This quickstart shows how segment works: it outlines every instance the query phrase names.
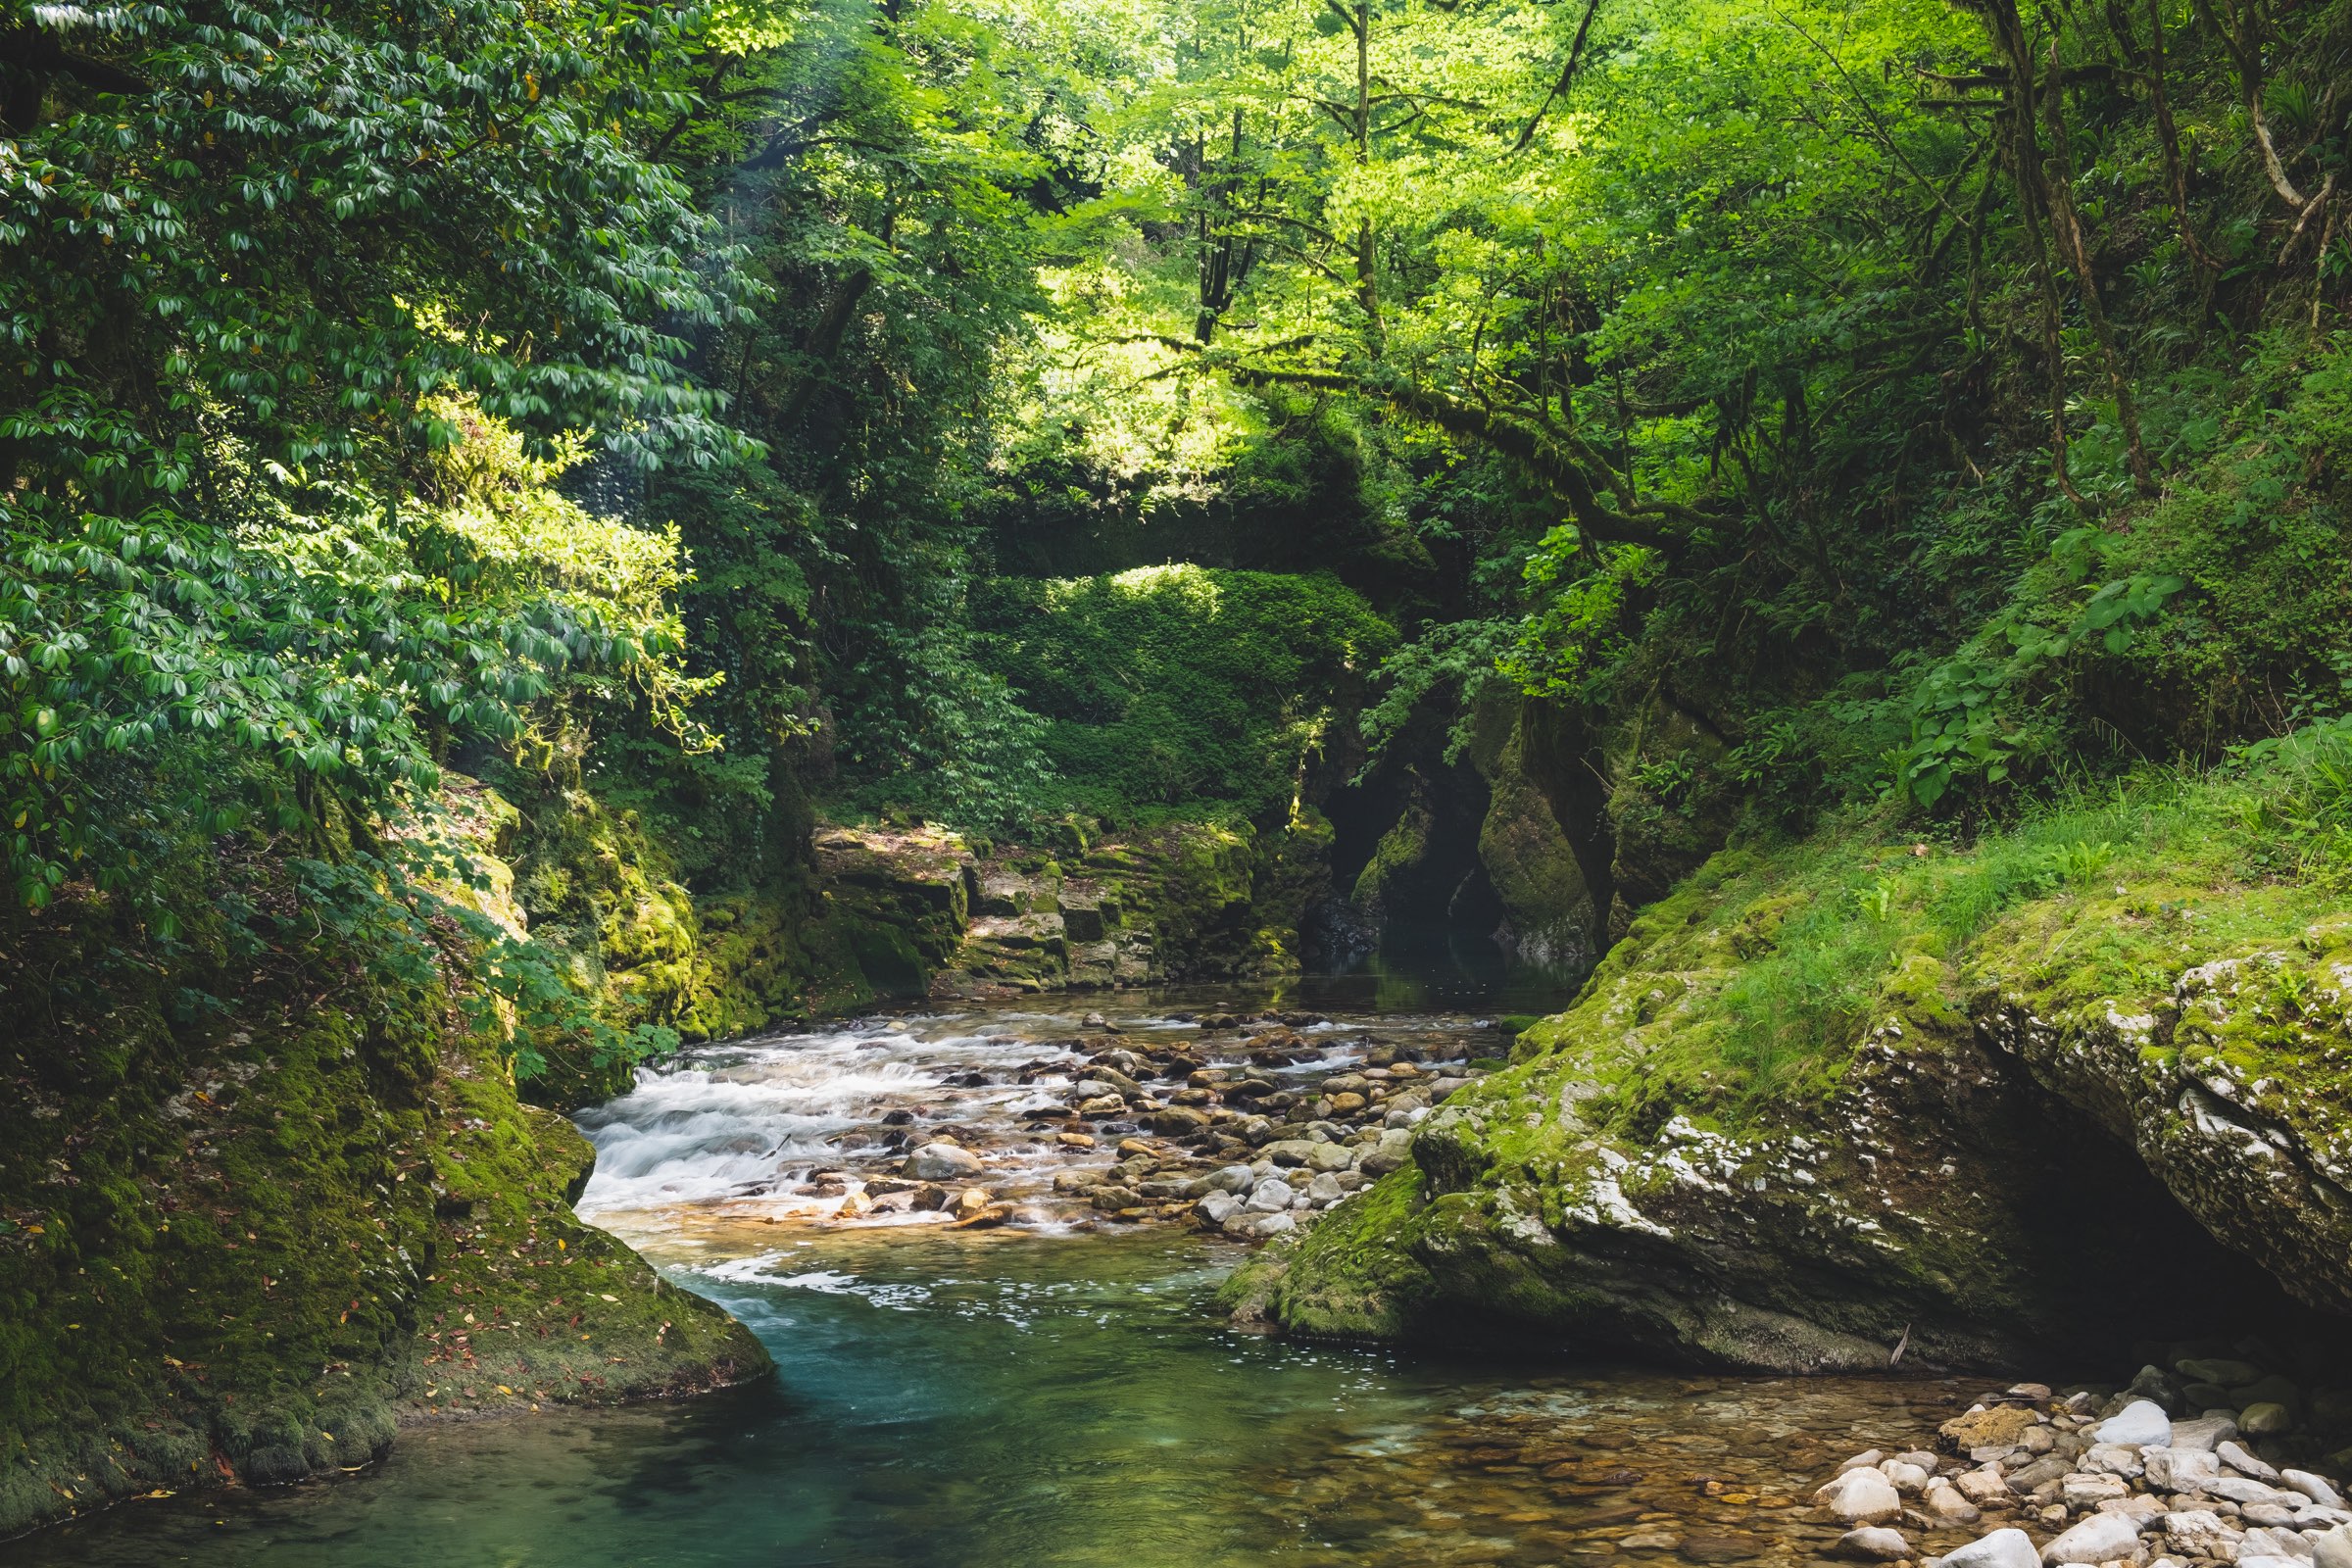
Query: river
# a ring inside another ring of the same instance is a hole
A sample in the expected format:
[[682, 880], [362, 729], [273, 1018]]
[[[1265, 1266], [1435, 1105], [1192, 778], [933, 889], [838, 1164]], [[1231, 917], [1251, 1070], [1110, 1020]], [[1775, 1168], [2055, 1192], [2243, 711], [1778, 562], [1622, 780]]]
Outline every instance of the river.
[[[1182, 1034], [1200, 1010], [1279, 1007], [1325, 1016], [1300, 1032], [1321, 1045], [1301, 1075], [1350, 1066], [1372, 1043], [1431, 1042], [1475, 1053], [1494, 1012], [1557, 1006], [1560, 982], [1539, 974], [1376, 965], [1360, 973], [1264, 987], [1069, 998], [946, 1009], [697, 1050], [581, 1119], [601, 1156], [581, 1210], [637, 1246], [674, 1280], [722, 1301], [759, 1335], [779, 1363], [774, 1379], [696, 1402], [409, 1429], [387, 1462], [336, 1483], [139, 1502], [6, 1546], [23, 1567], [170, 1563], [525, 1568], [658, 1564], [777, 1568], [1236, 1568], [1240, 1565], [1637, 1564], [1811, 1561], [1835, 1540], [1800, 1504], [1845, 1453], [1910, 1445], [1972, 1390], [1941, 1382], [1693, 1377], [1554, 1359], [1474, 1361], [1279, 1342], [1229, 1330], [1205, 1305], [1243, 1247], [1171, 1224], [1116, 1224], [1053, 1186], [1054, 1172], [1108, 1161], [1110, 1151], [1019, 1140], [1021, 1116], [1054, 1090], [1054, 1049], [1096, 1007], [1136, 1038]], [[941, 1212], [839, 1213], [927, 1119], [1004, 1146], [987, 1181], [1013, 1220], [991, 1229], [955, 1228]]]

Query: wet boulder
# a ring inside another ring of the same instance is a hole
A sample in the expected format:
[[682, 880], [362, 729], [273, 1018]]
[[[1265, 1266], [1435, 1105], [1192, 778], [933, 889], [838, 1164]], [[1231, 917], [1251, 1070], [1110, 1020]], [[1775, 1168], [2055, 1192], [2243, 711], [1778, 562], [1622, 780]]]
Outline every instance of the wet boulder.
[[979, 1175], [986, 1167], [978, 1156], [955, 1144], [936, 1142], [921, 1146], [906, 1159], [901, 1174], [911, 1180], [922, 1182], [947, 1182]]

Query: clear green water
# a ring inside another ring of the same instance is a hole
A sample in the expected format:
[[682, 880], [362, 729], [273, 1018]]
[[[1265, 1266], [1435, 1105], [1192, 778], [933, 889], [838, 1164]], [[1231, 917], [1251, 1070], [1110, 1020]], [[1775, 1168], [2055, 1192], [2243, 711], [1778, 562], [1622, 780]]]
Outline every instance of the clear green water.
[[1788, 1497], [1854, 1447], [1916, 1437], [1946, 1412], [1941, 1384], [1676, 1379], [1639, 1372], [1412, 1360], [1375, 1351], [1286, 1345], [1228, 1332], [1199, 1309], [1230, 1249], [1170, 1231], [1069, 1237], [833, 1234], [790, 1250], [796, 1283], [716, 1292], [764, 1338], [782, 1364], [775, 1383], [684, 1405], [415, 1429], [380, 1469], [330, 1485], [137, 1504], [6, 1547], [19, 1564], [483, 1565], [604, 1568], [608, 1565], [841, 1565], [845, 1568], [1205, 1568], [1209, 1565], [1755, 1561], [1810, 1561], [1834, 1537], [1790, 1510], [1703, 1497], [1704, 1477], [1728, 1479], [1733, 1496]]
[[[764, 1202], [695, 1197], [695, 1170], [730, 1171], [762, 1116], [813, 1148], [961, 1063], [1023, 1053], [1003, 1031], [1049, 1039], [1071, 1018], [1006, 1011], [910, 1026], [908, 1035], [812, 1037], [756, 1059], [737, 1049], [607, 1109], [608, 1210], [584, 1203], [685, 1284], [718, 1298], [760, 1335], [780, 1363], [774, 1380], [700, 1402], [411, 1429], [387, 1463], [333, 1484], [145, 1501], [0, 1547], [0, 1560], [26, 1568], [162, 1564], [603, 1568], [626, 1564], [874, 1568], [1198, 1568], [1283, 1565], [1795, 1563], [1821, 1555], [1835, 1535], [1791, 1506], [1844, 1454], [1869, 1446], [1913, 1446], [1966, 1390], [1919, 1382], [1696, 1380], [1547, 1362], [1421, 1360], [1377, 1350], [1288, 1345], [1230, 1331], [1204, 1305], [1238, 1249], [1171, 1227], [951, 1232], [935, 1226], [779, 1223]], [[1286, 1001], [1414, 1028], [1406, 1013], [1507, 1000], [1482, 981], [1375, 971], [1296, 989]]]

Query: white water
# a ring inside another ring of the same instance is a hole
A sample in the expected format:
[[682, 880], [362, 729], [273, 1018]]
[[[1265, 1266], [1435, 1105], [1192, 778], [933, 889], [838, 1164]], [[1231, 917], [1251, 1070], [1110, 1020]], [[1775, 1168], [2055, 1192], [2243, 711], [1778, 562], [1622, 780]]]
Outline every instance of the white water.
[[[693, 1050], [676, 1060], [641, 1070], [634, 1091], [577, 1118], [599, 1152], [595, 1172], [577, 1207], [583, 1216], [635, 1233], [652, 1230], [656, 1214], [690, 1209], [773, 1223], [886, 1225], [950, 1223], [949, 1213], [905, 1211], [905, 1199], [884, 1198], [882, 1212], [861, 1212], [868, 1184], [894, 1178], [906, 1153], [944, 1130], [987, 1162], [984, 1173], [950, 1187], [980, 1187], [995, 1201], [1015, 1204], [1014, 1224], [1060, 1230], [1090, 1214], [1082, 1200], [1054, 1197], [1052, 1176], [1075, 1165], [1108, 1165], [1133, 1122], [1110, 1122], [1090, 1150], [1027, 1125], [1034, 1112], [1061, 1110], [1087, 1060], [1072, 1048], [1084, 1034], [1100, 1045], [1103, 1033], [1083, 1027], [1081, 1004], [1064, 1010], [986, 1008], [873, 1019]], [[1310, 1023], [1298, 1032], [1322, 1049], [1315, 1059], [1258, 1072], [1299, 1082], [1356, 1065], [1373, 1036], [1467, 1032], [1468, 1019], [1387, 1016]], [[1199, 1024], [1140, 1009], [1114, 1018], [1121, 1046], [1200, 1038]]]

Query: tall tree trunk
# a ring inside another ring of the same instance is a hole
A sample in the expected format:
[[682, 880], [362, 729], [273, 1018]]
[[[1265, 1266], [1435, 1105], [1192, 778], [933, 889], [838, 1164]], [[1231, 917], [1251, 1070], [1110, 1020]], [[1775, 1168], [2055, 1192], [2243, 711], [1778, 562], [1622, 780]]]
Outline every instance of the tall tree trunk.
[[2153, 495], [2157, 488], [2144, 447], [2133, 391], [2099, 295], [2085, 233], [2073, 197], [2074, 166], [2064, 113], [2063, 72], [2054, 36], [2048, 46], [2049, 74], [2044, 108], [2052, 138], [2053, 176], [2046, 180], [2055, 229], [2076, 278], [2085, 319], [2099, 345], [2116, 405], [2118, 423], [2126, 441], [2127, 463], [2135, 488], [2143, 495]]
[[[1360, 0], [1348, 15], [1356, 45], [1356, 93], [1352, 130], [1354, 158], [1359, 172], [1369, 171], [1372, 109], [1369, 53], [1371, 19], [1369, 0]], [[1367, 318], [1367, 347], [1373, 359], [1381, 358], [1385, 345], [1385, 331], [1379, 296], [1376, 240], [1369, 215], [1359, 218], [1355, 246], [1355, 267], [1358, 302]]]

